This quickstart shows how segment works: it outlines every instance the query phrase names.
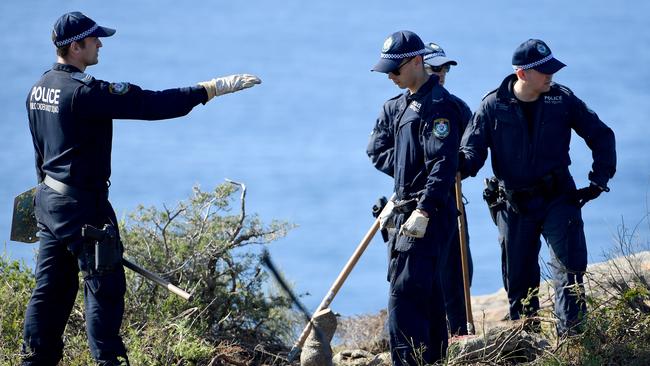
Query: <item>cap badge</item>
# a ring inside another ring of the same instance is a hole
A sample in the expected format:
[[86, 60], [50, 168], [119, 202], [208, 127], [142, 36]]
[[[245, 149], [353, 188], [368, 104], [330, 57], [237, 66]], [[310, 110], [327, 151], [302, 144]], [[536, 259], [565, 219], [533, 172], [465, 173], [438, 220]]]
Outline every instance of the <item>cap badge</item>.
[[433, 121], [433, 131], [434, 135], [438, 138], [443, 139], [449, 135], [450, 131], [450, 129], [449, 120], [445, 118], [438, 118]]
[[545, 55], [549, 52], [547, 47], [543, 44], [542, 43], [538, 43], [536, 46], [537, 50], [541, 55]]
[[392, 45], [393, 41], [392, 36], [386, 39], [383, 45], [382, 52], [385, 53], [389, 50]]

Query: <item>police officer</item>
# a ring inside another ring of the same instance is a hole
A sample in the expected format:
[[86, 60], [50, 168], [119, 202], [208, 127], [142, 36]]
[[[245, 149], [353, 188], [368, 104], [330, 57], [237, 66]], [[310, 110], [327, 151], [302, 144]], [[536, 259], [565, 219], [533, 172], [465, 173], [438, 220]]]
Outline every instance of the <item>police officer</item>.
[[[117, 231], [117, 220], [108, 199], [113, 119], [161, 120], [186, 115], [198, 104], [207, 102], [216, 96], [237, 91], [261, 82], [256, 76], [243, 74], [214, 79], [189, 87], [150, 92], [130, 83], [111, 83], [99, 80], [84, 72], [86, 67], [98, 63], [98, 51], [102, 44], [100, 37], [112, 36], [116, 30], [100, 26], [81, 12], [63, 14], [54, 24], [52, 39], [56, 47], [57, 61], [30, 90], [27, 99], [27, 108], [35, 152], [37, 173], [39, 184], [35, 198], [35, 211], [39, 227], [40, 244], [36, 267], [36, 285], [27, 307], [24, 326], [23, 365], [56, 365], [62, 356], [63, 345], [62, 336], [78, 290], [78, 272], [82, 272], [84, 279], [85, 320], [91, 354], [99, 365], [128, 365], [126, 351], [119, 334], [124, 308], [125, 280], [121, 259], [123, 249]], [[84, 224], [106, 229], [109, 239], [102, 242], [102, 253], [95, 258], [94, 243], [83, 238], [81, 230]]]
[[[442, 268], [442, 282], [445, 299], [445, 307], [451, 335], [467, 335], [467, 315], [465, 311], [464, 285], [462, 273], [460, 246], [460, 239], [457, 232], [453, 237], [446, 260]], [[447, 57], [443, 49], [437, 43], [429, 42], [426, 47], [430, 52], [424, 55], [425, 70], [430, 74], [438, 76], [440, 85], [444, 86], [447, 74], [452, 66], [458, 65], [456, 61]], [[450, 97], [457, 105], [461, 114], [460, 138], [468, 125], [472, 118], [472, 112], [466, 103], [460, 98], [450, 92]], [[468, 268], [470, 285], [473, 272], [473, 267], [469, 243], [469, 236], [467, 231], [465, 237]], [[467, 229], [467, 220], [464, 216], [465, 226]]]
[[[445, 306], [449, 328], [452, 335], [467, 335], [467, 317], [465, 313], [464, 288], [461, 263], [459, 238], [456, 232], [450, 245], [448, 255], [443, 253], [444, 261], [441, 270], [443, 291], [445, 296]], [[392, 135], [394, 126], [383, 124], [377, 124], [368, 144], [367, 153], [376, 168], [392, 177], [394, 147]], [[457, 65], [456, 61], [446, 57], [444, 50], [437, 43], [430, 42], [425, 46], [427, 53], [423, 55], [425, 71], [430, 75], [437, 75], [440, 85], [444, 87], [445, 77], [451, 65]], [[454, 94], [449, 94], [452, 100], [456, 103], [461, 115], [459, 130], [459, 139], [472, 117], [472, 112], [465, 102]], [[472, 270], [471, 256], [468, 244], [467, 248], [470, 278], [471, 282]], [[382, 233], [386, 239], [389, 233], [393, 236], [395, 229], [382, 229]], [[375, 209], [375, 215], [379, 214], [379, 210]], [[466, 243], [470, 242], [467, 234]]]
[[[432, 365], [446, 354], [447, 336], [443, 297], [440, 279], [441, 257], [446, 251], [455, 228], [456, 208], [451, 193], [457, 167], [460, 114], [449, 94], [439, 83], [438, 76], [426, 74], [422, 58], [427, 51], [421, 39], [411, 31], [398, 31], [385, 40], [379, 61], [371, 70], [387, 74], [389, 79], [406, 92], [389, 99], [383, 106], [372, 134], [369, 150], [386, 152], [384, 146], [394, 146], [394, 151], [372, 158], [377, 168], [394, 177], [396, 198], [393, 210], [398, 213], [393, 222], [398, 231], [389, 244], [390, 257], [388, 275], [390, 290], [388, 307], [389, 317], [388, 322], [392, 363], [396, 365], [413, 365], [421, 361]], [[384, 226], [388, 225], [384, 217], [379, 217]]]
[[[559, 319], [557, 330], [560, 336], [575, 333], [586, 308], [583, 296], [583, 277], [587, 263], [587, 252], [581, 210], [582, 205], [609, 190], [607, 183], [614, 176], [616, 164], [615, 139], [613, 131], [567, 87], [552, 82], [553, 75], [566, 65], [556, 59], [545, 42], [530, 38], [516, 49], [511, 60], [515, 73], [506, 77], [498, 88], [485, 96], [470, 126], [463, 136], [462, 146], [461, 169], [464, 175], [476, 175], [486, 160], [488, 147], [491, 153], [492, 167], [505, 203], [495, 214], [502, 251], [504, 278], [509, 301], [509, 315], [512, 320], [537, 314], [540, 302], [535, 294], [540, 282], [540, 268], [538, 262], [541, 234], [549, 245], [555, 292], [555, 311]], [[572, 129], [581, 137], [592, 151], [593, 161], [589, 186], [578, 190], [568, 168], [570, 164], [569, 147]], [[526, 306], [521, 302], [530, 296]]]

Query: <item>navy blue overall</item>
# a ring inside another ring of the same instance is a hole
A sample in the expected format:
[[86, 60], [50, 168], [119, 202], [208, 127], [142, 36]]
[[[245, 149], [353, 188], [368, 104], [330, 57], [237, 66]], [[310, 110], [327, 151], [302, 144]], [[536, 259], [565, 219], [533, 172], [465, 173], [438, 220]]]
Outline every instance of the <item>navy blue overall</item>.
[[[390, 142], [374, 138], [376, 144], [388, 143], [393, 150], [388, 156], [393, 169], [388, 173], [394, 177], [397, 200], [416, 200], [416, 207], [429, 213], [429, 221], [424, 237], [419, 239], [400, 235], [394, 235], [389, 244], [390, 256], [388, 274], [390, 289], [388, 307], [389, 317], [388, 322], [392, 360], [394, 365], [414, 365], [420, 356], [429, 365], [445, 356], [447, 344], [447, 330], [440, 273], [444, 258], [456, 226], [456, 210], [454, 200], [451, 194], [457, 167], [460, 113], [447, 91], [439, 85], [437, 76], [433, 76], [413, 95], [407, 92], [386, 102], [377, 123], [394, 127], [392, 136], [388, 130]], [[402, 212], [395, 220], [398, 229], [406, 220], [412, 212]], [[373, 135], [388, 131], [381, 126], [376, 126]]]
[[[452, 240], [449, 246], [447, 254], [442, 253], [443, 261], [440, 271], [445, 303], [445, 310], [449, 329], [452, 335], [460, 335], [467, 334], [467, 319], [465, 311], [464, 286], [463, 282], [459, 236], [457, 231], [452, 236]], [[399, 105], [404, 102], [400, 96], [388, 100], [378, 119], [368, 144], [367, 153], [376, 168], [392, 177], [394, 173], [394, 121], [398, 118], [400, 111]], [[460, 137], [472, 118], [472, 112], [463, 100], [450, 93], [451, 98], [457, 105], [461, 115], [460, 122], [459, 143]], [[469, 242], [469, 234], [466, 232], [466, 251], [468, 259], [470, 285], [473, 272], [473, 267]], [[457, 225], [453, 227], [448, 227], [447, 230], [457, 230]], [[467, 228], [467, 221], [465, 217], [465, 224]]]
[[[514, 74], [506, 78], [498, 89], [486, 95], [464, 135], [461, 148], [464, 158], [460, 168], [463, 175], [475, 176], [486, 160], [488, 148], [491, 154], [492, 169], [507, 198], [507, 204], [496, 215], [503, 261], [502, 273], [509, 300], [511, 319], [518, 319], [523, 315], [535, 315], [539, 307], [539, 300], [535, 294], [540, 282], [540, 269], [538, 261], [540, 246], [540, 235], [544, 237], [550, 249], [552, 270], [555, 289], [555, 312], [559, 318], [558, 331], [561, 335], [571, 331], [587, 310], [583, 298], [583, 277], [587, 263], [587, 253], [581, 211], [574, 200], [576, 187], [568, 168], [570, 164], [569, 148], [572, 129], [584, 139], [593, 154], [593, 164], [588, 180], [603, 188], [615, 172], [616, 158], [614, 133], [589, 108], [566, 87], [553, 83], [549, 91], [540, 95], [533, 111], [530, 127], [512, 90], [516, 78]], [[525, 298], [528, 305], [521, 304]]]
[[[105, 223], [117, 226], [115, 214], [108, 200], [108, 187], [112, 139], [112, 119], [142, 119], [153, 120], [171, 118], [186, 115], [194, 106], [207, 101], [207, 92], [200, 86], [160, 91], [149, 91], [128, 83], [110, 83], [98, 80], [70, 65], [56, 64], [33, 87], [27, 98], [27, 108], [35, 152], [37, 176], [40, 184], [35, 197], [35, 210], [40, 231], [40, 244], [36, 267], [36, 285], [27, 307], [24, 328], [24, 365], [56, 365], [62, 356], [63, 344], [62, 336], [79, 288], [79, 270], [83, 274], [86, 329], [91, 353], [98, 364], [118, 364], [119, 358], [126, 359], [126, 351], [119, 334], [124, 308], [125, 281], [123, 266], [118, 266], [112, 271], [100, 273], [93, 270], [89, 244], [81, 238], [81, 227], [86, 223], [101, 229]], [[58, 191], [42, 183], [46, 176], [71, 187], [75, 194]]]

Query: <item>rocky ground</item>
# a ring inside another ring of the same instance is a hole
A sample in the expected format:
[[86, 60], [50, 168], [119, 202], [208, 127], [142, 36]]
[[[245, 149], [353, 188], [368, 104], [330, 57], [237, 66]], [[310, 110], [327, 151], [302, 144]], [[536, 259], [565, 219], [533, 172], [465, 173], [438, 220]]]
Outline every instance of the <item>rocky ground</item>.
[[[633, 274], [632, 271], [637, 271], [640, 273], [646, 273], [650, 272], [650, 252], [640, 252], [631, 257], [618, 258], [594, 264], [588, 266], [587, 275], [585, 279], [585, 287], [588, 294], [599, 296], [605, 296], [604, 290], [607, 286], [602, 285], [610, 279], [621, 278], [628, 278]], [[477, 296], [472, 296], [472, 311], [476, 328], [478, 333], [482, 333], [482, 329], [498, 326], [508, 325], [508, 321], [504, 318], [508, 312], [508, 302], [505, 290], [502, 288], [493, 294]], [[551, 309], [553, 305], [553, 290], [552, 286], [548, 281], [544, 281], [541, 286], [539, 295], [540, 299], [540, 306], [542, 310]]]
[[[479, 350], [482, 355], [495, 354], [494, 363], [498, 364], [499, 353], [510, 352], [511, 348], [527, 347], [531, 354], [524, 357], [534, 357], [533, 353], [545, 349], [551, 341], [537, 334], [525, 332], [524, 323], [505, 320], [508, 309], [506, 290], [502, 289], [493, 294], [472, 297], [472, 309], [477, 336], [472, 336], [451, 340], [450, 352], [458, 363], [469, 360]], [[334, 349], [333, 365], [341, 366], [390, 365], [390, 358], [385, 351], [387, 344], [384, 326], [386, 314], [382, 312], [377, 315], [343, 319], [339, 325], [338, 334], [343, 343]], [[650, 272], [650, 252], [642, 252], [631, 256], [618, 258], [590, 265], [585, 280], [585, 287], [588, 294], [602, 299], [611, 296], [609, 292], [611, 284], [626, 280], [634, 276], [647, 276]], [[546, 316], [549, 323], [546, 327], [552, 330], [553, 289], [549, 281], [544, 281], [539, 292], [541, 311]], [[302, 365], [306, 366], [322, 366], [320, 365]]]

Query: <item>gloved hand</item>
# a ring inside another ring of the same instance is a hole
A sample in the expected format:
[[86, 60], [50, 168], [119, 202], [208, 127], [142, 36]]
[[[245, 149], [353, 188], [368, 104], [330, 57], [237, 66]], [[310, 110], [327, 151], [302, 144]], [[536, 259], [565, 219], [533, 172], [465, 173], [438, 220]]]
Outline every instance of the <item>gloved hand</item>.
[[204, 87], [208, 95], [208, 101], [217, 96], [242, 90], [261, 83], [261, 80], [256, 76], [248, 74], [236, 74], [234, 75], [226, 76], [198, 83], [198, 85]]
[[394, 217], [395, 215], [393, 211], [395, 204], [393, 200], [389, 200], [382, 211], [379, 216], [380, 224], [380, 229], [388, 229], [394, 227]]
[[583, 207], [587, 202], [596, 198], [603, 192], [602, 188], [594, 184], [588, 185], [590, 186], [579, 189], [575, 191], [574, 200], [578, 207]]
[[400, 235], [404, 235], [409, 237], [420, 238], [424, 237], [426, 230], [428, 224], [429, 218], [425, 216], [422, 211], [415, 209], [417, 210], [413, 211], [405, 223], [401, 226], [400, 231]]

